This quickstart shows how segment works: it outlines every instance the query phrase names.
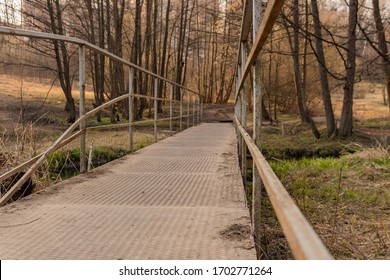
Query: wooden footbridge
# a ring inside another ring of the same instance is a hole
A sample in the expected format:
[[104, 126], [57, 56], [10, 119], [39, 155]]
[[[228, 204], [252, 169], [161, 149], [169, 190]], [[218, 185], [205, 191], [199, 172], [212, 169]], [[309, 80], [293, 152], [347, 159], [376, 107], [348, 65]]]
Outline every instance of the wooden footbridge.
[[[246, 133], [246, 80], [253, 73], [253, 92], [254, 104], [258, 104], [260, 87], [257, 57], [283, 5], [283, 0], [270, 0], [260, 25], [259, 21], [261, 0], [245, 1], [236, 75], [236, 102], [234, 123], [202, 123], [203, 104], [202, 95], [174, 82], [150, 72], [85, 41], [64, 36], [0, 27], [0, 34], [64, 41], [79, 45], [80, 118], [67, 129], [49, 149], [31, 160], [1, 174], [0, 182], [22, 171], [24, 175], [0, 200], [0, 259], [256, 259], [256, 244], [260, 239], [260, 186], [265, 188], [295, 258], [300, 259], [332, 259], [331, 255], [291, 198], [262, 155], [258, 147], [259, 111], [254, 110], [254, 139]], [[153, 122], [155, 142], [157, 141], [158, 122], [169, 121], [171, 131], [173, 119], [180, 121], [180, 133], [87, 173], [85, 136], [90, 128], [86, 127], [86, 119], [94, 116], [98, 111], [124, 100], [129, 102], [129, 123], [117, 125], [128, 127], [130, 153], [133, 149], [133, 127], [141, 123]], [[86, 48], [104, 55], [108, 58], [129, 68], [129, 92], [85, 113], [85, 52]], [[80, 139], [80, 175], [13, 203], [7, 203], [52, 152], [78, 138]], [[148, 98], [154, 101], [154, 119], [145, 121], [133, 121], [132, 114], [137, 98]], [[153, 96], [133, 94], [133, 79], [136, 71], [140, 71], [154, 78]], [[254, 180], [252, 190], [252, 208], [250, 213], [246, 200], [244, 183], [248, 151], [253, 159]], [[171, 92], [169, 99], [157, 98], [157, 83], [162, 80]], [[157, 105], [159, 101], [169, 103], [170, 118], [158, 118]], [[254, 46], [247, 51], [249, 31], [252, 25]], [[172, 100], [174, 87], [180, 89], [181, 100]], [[180, 114], [174, 117], [172, 107], [176, 102], [180, 108]], [[182, 132], [183, 124], [192, 127]]]

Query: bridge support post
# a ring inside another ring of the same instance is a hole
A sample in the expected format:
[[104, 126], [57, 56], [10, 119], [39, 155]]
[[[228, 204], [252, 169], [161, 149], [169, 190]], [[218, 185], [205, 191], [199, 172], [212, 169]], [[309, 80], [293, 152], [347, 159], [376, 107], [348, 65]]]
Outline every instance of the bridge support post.
[[196, 99], [195, 101], [195, 96], [193, 95], [192, 101], [193, 105], [192, 108], [193, 106], [192, 111], [192, 116], [193, 114], [192, 118], [193, 126], [195, 126], [195, 105]]
[[[241, 91], [241, 123], [244, 129], [246, 129], [247, 121], [246, 102], [247, 104], [246, 92], [246, 88], [245, 83]], [[246, 177], [247, 173], [246, 170], [247, 166], [246, 157], [247, 148], [245, 143], [242, 139], [241, 143], [241, 147], [242, 165], [241, 164], [242, 170], [242, 175], [244, 180], [245, 188], [246, 190], [246, 181], [247, 183]], [[243, 72], [245, 67], [246, 61], [247, 43], [245, 42], [241, 42], [241, 62], [242, 72]]]
[[191, 127], [190, 126], [190, 93], [191, 92], [187, 91], [187, 128]]
[[183, 117], [182, 119], [183, 115], [183, 95], [184, 94], [180, 93], [180, 133], [182, 130], [182, 121]]
[[133, 151], [133, 128], [132, 124], [133, 120], [133, 96], [132, 98], [133, 90], [133, 85], [134, 73], [134, 69], [130, 67], [129, 70], [129, 93], [128, 91], [129, 97], [129, 140], [129, 150], [131, 154]]
[[201, 112], [200, 107], [200, 96], [198, 96], [198, 101], [197, 116], [197, 123], [200, 124], [200, 110]]
[[[241, 95], [240, 91], [237, 91], [238, 96], [236, 104], [236, 114], [237, 118], [240, 123], [242, 122], [242, 116], [241, 112], [242, 108], [241, 103]], [[241, 165], [242, 163], [242, 145], [243, 139], [239, 131], [238, 127], [237, 126], [238, 144], [238, 151], [239, 161]], [[238, 81], [241, 80], [241, 69], [239, 64], [238, 68], [240, 68], [236, 71], [238, 72], [237, 79]], [[238, 84], [237, 85], [238, 87]]]
[[[257, 147], [260, 149], [260, 140], [261, 118], [261, 105], [262, 101], [261, 90], [261, 59], [262, 58], [258, 57], [254, 66], [253, 71], [253, 135], [253, 139]], [[254, 163], [253, 162], [252, 200], [252, 224], [255, 244], [260, 244], [261, 236], [261, 228], [260, 224], [261, 214], [261, 195], [262, 183], [260, 175]], [[262, 5], [261, 0], [253, 0], [253, 31], [252, 36], [255, 41], [261, 21], [261, 15]], [[259, 248], [256, 248], [259, 253]]]
[[172, 113], [173, 109], [172, 107], [173, 91], [173, 86], [174, 85], [170, 84], [170, 97], [169, 101], [170, 107], [170, 132], [171, 134], [173, 130], [172, 119], [173, 111]]
[[[85, 114], [85, 45], [80, 45], [79, 50], [79, 114], [81, 119]], [[85, 120], [82, 120], [79, 127], [80, 131], [83, 131], [80, 137], [80, 173], [86, 173], [86, 134], [85, 132], [86, 124]]]
[[158, 83], [158, 79], [156, 78], [154, 78], [154, 142], [156, 143], [158, 139], [157, 138], [157, 122], [158, 114], [157, 110], [158, 104], [157, 99]]
[[203, 120], [203, 109], [204, 103], [203, 105], [203, 100], [200, 96], [200, 120], [202, 124]]

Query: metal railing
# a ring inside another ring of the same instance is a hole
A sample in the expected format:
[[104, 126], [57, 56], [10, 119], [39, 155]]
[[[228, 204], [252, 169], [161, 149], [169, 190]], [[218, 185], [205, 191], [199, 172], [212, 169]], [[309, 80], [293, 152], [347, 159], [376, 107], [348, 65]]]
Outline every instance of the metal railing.
[[[48, 158], [50, 154], [74, 140], [80, 137], [80, 173], [86, 172], [86, 131], [93, 129], [101, 129], [125, 127], [129, 127], [129, 151], [133, 152], [133, 126], [148, 123], [153, 123], [154, 142], [157, 142], [157, 122], [169, 121], [170, 131], [173, 132], [173, 120], [179, 120], [180, 124], [180, 132], [183, 128], [183, 119], [187, 119], [186, 127], [190, 127], [190, 119], [192, 116], [192, 126], [202, 122], [203, 102], [201, 95], [197, 92], [151, 72], [82, 39], [54, 34], [38, 32], [6, 27], [0, 27], [0, 35], [4, 35], [33, 38], [57, 41], [61, 41], [78, 45], [79, 49], [79, 117], [46, 151], [22, 164], [5, 173], [0, 176], [0, 183], [9, 178], [17, 173], [29, 168], [24, 174], [0, 199], [0, 206], [5, 205], [12, 197], [32, 175]], [[86, 63], [86, 48], [90, 50], [98, 53], [129, 68], [129, 79], [128, 77], [129, 92], [107, 102], [99, 106], [88, 112], [85, 111]], [[128, 109], [129, 119], [128, 123], [106, 125], [91, 127], [86, 127], [86, 120], [92, 117], [101, 110], [127, 98], [129, 103]], [[133, 114], [134, 98], [145, 98], [153, 100], [154, 115], [152, 120], [133, 121]], [[153, 78], [153, 96], [135, 94], [133, 91], [134, 73], [135, 70], [150, 76]], [[158, 118], [158, 101], [163, 102], [169, 102], [169, 118]], [[169, 99], [158, 98], [158, 82], [162, 81], [169, 86]], [[173, 86], [180, 88], [180, 100], [173, 100]], [[173, 103], [180, 103], [180, 112], [179, 116], [173, 116]], [[183, 114], [184, 104], [187, 104], [187, 113]], [[184, 95], [187, 95], [187, 102], [184, 101]], [[190, 106], [192, 102], [192, 113]]]
[[[284, 4], [285, 0], [269, 0], [260, 22], [262, 6], [262, 0], [245, 0], [244, 5], [236, 72], [235, 123], [237, 128], [239, 156], [244, 180], [246, 180], [247, 151], [248, 149], [253, 159], [252, 209], [251, 217], [255, 241], [259, 242], [261, 231], [260, 226], [261, 188], [263, 184], [274, 210], [295, 259], [332, 259], [331, 255], [314, 230], [297, 206], [267, 162], [259, 149], [260, 145], [261, 107], [260, 66], [261, 62], [259, 55], [268, 37]], [[247, 117], [247, 103], [246, 96], [248, 88], [252, 88], [253, 104], [253, 137], [251, 138], [246, 131]], [[247, 56], [247, 43], [251, 26], [252, 30], [253, 46]], [[248, 77], [252, 73], [253, 85], [248, 85]]]

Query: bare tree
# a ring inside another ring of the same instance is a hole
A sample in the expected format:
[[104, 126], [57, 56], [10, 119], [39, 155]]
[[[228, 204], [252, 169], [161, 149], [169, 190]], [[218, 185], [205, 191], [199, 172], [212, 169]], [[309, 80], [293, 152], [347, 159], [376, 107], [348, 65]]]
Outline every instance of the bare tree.
[[318, 61], [319, 73], [321, 86], [323, 103], [327, 125], [327, 136], [329, 137], [334, 134], [336, 129], [335, 125], [335, 121], [331, 99], [328, 77], [326, 66], [326, 62], [325, 57], [323, 46], [321, 25], [319, 13], [317, 0], [311, 0], [312, 12], [313, 18], [315, 39], [317, 56]]
[[299, 14], [299, 0], [293, 0], [293, 6], [292, 8], [294, 25], [292, 37], [287, 24], [286, 29], [288, 37], [289, 45], [290, 45], [294, 68], [294, 72], [295, 84], [297, 95], [297, 99], [298, 105], [301, 121], [309, 124], [313, 134], [316, 138], [320, 138], [320, 134], [313, 120], [307, 107], [306, 100], [306, 87], [302, 77], [299, 64], [299, 33], [298, 26], [300, 25]]
[[356, 33], [358, 10], [358, 0], [349, 0], [349, 18], [348, 29], [347, 58], [345, 66], [346, 70], [346, 75], [345, 79], [344, 92], [343, 104], [341, 118], [339, 135], [342, 137], [348, 137], [352, 135], [353, 125], [353, 98], [355, 78], [356, 66]]
[[385, 33], [379, 5], [379, 0], [372, 0], [373, 7], [374, 19], [377, 35], [380, 54], [382, 59], [383, 70], [385, 77], [385, 82], [387, 90], [387, 104], [390, 110], [390, 62]]
[[[74, 100], [72, 96], [72, 86], [70, 74], [70, 64], [69, 55], [65, 43], [62, 41], [53, 41], [53, 45], [55, 54], [57, 67], [58, 71], [60, 84], [66, 98], [66, 110], [69, 111], [69, 116], [68, 121], [72, 123], [76, 120], [76, 112]], [[59, 0], [47, 0], [47, 7], [50, 18], [50, 26], [53, 33], [61, 35], [65, 35], [64, 30], [64, 25], [62, 19], [62, 11]]]

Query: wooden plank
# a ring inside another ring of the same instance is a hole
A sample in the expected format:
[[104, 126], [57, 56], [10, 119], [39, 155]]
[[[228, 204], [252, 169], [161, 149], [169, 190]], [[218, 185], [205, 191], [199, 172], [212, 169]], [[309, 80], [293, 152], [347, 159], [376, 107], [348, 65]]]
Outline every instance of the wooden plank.
[[242, 126], [235, 116], [235, 122], [239, 130], [241, 135], [246, 143], [261, 177], [276, 215], [291, 249], [293, 254], [296, 259], [333, 259], [328, 250], [323, 243], [288, 193], [266, 160], [249, 135]]

